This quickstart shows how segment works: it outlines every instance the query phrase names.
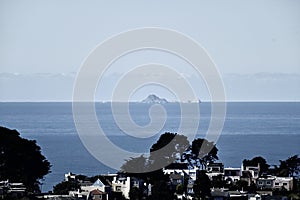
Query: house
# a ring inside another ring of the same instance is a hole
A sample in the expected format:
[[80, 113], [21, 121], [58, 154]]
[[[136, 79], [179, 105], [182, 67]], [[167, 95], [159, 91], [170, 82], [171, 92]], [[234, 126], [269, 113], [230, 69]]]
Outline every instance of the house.
[[100, 189], [96, 189], [91, 191], [90, 190], [87, 200], [108, 200], [108, 194], [105, 192], [98, 190]]
[[213, 180], [213, 177], [222, 176], [223, 178], [224, 174], [224, 165], [221, 163], [208, 163], [206, 167], [207, 171], [206, 175], [207, 173], [207, 176], [211, 179], [209, 180]]
[[242, 172], [249, 172], [251, 174], [251, 178], [255, 181], [259, 176], [260, 170], [260, 165], [259, 162], [257, 166], [246, 166], [242, 165], [241, 170], [242, 168]]
[[224, 171], [224, 167], [223, 163], [208, 163], [206, 167], [207, 172], [210, 173], [223, 173]]
[[26, 192], [26, 188], [23, 183], [12, 183], [7, 180], [8, 181], [0, 181], [0, 197], [3, 198], [6, 196], [9, 196], [15, 198], [20, 198], [24, 196], [25, 196]]
[[280, 188], [284, 187], [287, 191], [288, 189], [288, 191], [293, 189], [293, 177], [276, 177], [274, 183], [274, 188], [282, 189]]
[[8, 181], [0, 181], [0, 198], [3, 199], [4, 199], [4, 195], [7, 194], [8, 186]]
[[[111, 191], [111, 187], [106, 181], [102, 180], [102, 182], [99, 178], [92, 184], [87, 184], [91, 182], [83, 182], [80, 187], [80, 190], [76, 191], [69, 191], [69, 195], [73, 197], [90, 199], [91, 193], [91, 191], [95, 191], [96, 194], [97, 192], [98, 191], [102, 192], [101, 193], [101, 198], [105, 198], [108, 199], [108, 195]], [[97, 197], [98, 199], [97, 194], [95, 198]], [[105, 196], [107, 197], [104, 197]]]
[[123, 194], [125, 198], [129, 198], [130, 184], [130, 177], [114, 177], [114, 178], [112, 182], [112, 191], [119, 192]]
[[242, 171], [241, 174], [240, 180], [243, 181], [244, 181], [248, 183], [248, 186], [250, 186], [252, 182], [255, 182], [255, 179], [254, 181], [251, 173], [252, 172], [246, 171]]
[[66, 175], [65, 173], [65, 181], [77, 180], [76, 179], [76, 174], [74, 174], [70, 172], [69, 171]]
[[233, 168], [229, 167], [231, 168], [224, 168], [224, 177], [225, 181], [229, 182], [227, 183], [232, 183], [237, 181], [240, 180], [241, 172], [241, 168]]
[[[117, 192], [119, 192], [123, 194], [125, 198], [129, 198], [129, 194], [130, 190], [132, 187], [136, 187], [142, 189], [144, 189], [144, 182], [141, 180], [137, 178], [133, 177], [126, 176], [122, 174], [121, 174], [118, 176], [114, 177], [113, 181], [112, 182], [112, 191]], [[147, 190], [148, 187], [145, 186], [149, 196], [149, 192], [151, 193], [151, 189], [149, 190], [149, 189]]]
[[106, 193], [110, 192], [110, 190], [111, 186], [107, 184], [105, 184], [103, 183], [104, 179], [102, 182], [99, 178], [91, 185], [85, 186], [81, 186], [81, 190], [84, 191], [90, 192], [90, 191], [98, 189], [99, 190], [103, 192], [108, 192]]
[[291, 177], [281, 177], [271, 176], [267, 176], [265, 177], [261, 177], [256, 180], [256, 184], [257, 188], [266, 189], [282, 189], [283, 187], [287, 190], [292, 190], [293, 188], [293, 178]]
[[192, 168], [194, 169], [189, 169], [187, 163], [173, 163], [163, 169], [164, 174], [179, 174], [184, 177], [184, 176], [188, 176], [191, 179], [196, 180], [196, 177], [198, 169], [197, 167]]
[[270, 189], [274, 188], [274, 184], [276, 177], [274, 176], [267, 176], [265, 177], [261, 177], [257, 179], [256, 180], [256, 187], [262, 189]]

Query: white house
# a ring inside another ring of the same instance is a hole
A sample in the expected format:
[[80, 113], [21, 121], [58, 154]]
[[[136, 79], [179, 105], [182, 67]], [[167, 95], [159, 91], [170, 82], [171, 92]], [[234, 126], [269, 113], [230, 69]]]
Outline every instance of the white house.
[[288, 190], [292, 190], [293, 188], [293, 177], [276, 177], [274, 181], [274, 188], [281, 188], [283, 187]]
[[224, 174], [224, 167], [223, 163], [208, 163], [206, 167], [207, 175], [210, 179], [211, 180], [214, 178], [212, 177], [220, 176], [220, 174], [223, 178]]
[[187, 176], [194, 181], [196, 180], [197, 173], [198, 169], [197, 167], [192, 168], [194, 169], [189, 169], [186, 163], [174, 163], [170, 165], [163, 169], [164, 174], [169, 174], [167, 175], [174, 174], [178, 174], [182, 176], [183, 178], [185, 175], [189, 175]]
[[99, 195], [98, 193], [101, 193], [100, 197], [101, 196], [105, 195], [105, 198], [108, 199], [108, 192], [110, 187], [109, 185], [105, 185], [100, 179], [97, 179], [94, 184], [90, 185], [82, 185], [80, 189], [82, 190], [74, 191], [69, 191], [69, 195], [75, 197], [85, 197], [89, 198], [92, 191], [96, 192]]
[[129, 193], [131, 185], [131, 178], [129, 177], [114, 177], [112, 183], [112, 190], [116, 192], [122, 192], [122, 194], [123, 194], [125, 198], [129, 198]]
[[274, 188], [274, 184], [276, 177], [274, 176], [268, 176], [266, 177], [261, 177], [256, 179], [256, 184], [257, 188], [266, 189], [270, 189]]
[[228, 167], [230, 168], [224, 168], [224, 179], [228, 182], [230, 183], [235, 182], [239, 180], [240, 180], [241, 172], [241, 168], [234, 168]]
[[94, 184], [93, 184], [89, 186], [81, 186], [81, 190], [84, 191], [89, 192], [93, 190], [97, 190], [97, 189], [103, 192], [106, 192], [108, 187], [109, 187], [111, 186], [107, 186], [99, 179], [97, 179]]
[[256, 180], [259, 176], [260, 169], [260, 165], [258, 162], [258, 166], [243, 166], [242, 164], [241, 170], [242, 168], [242, 172], [248, 171], [248, 173], [249, 171], [251, 175], [254, 180]]
[[69, 171], [66, 175], [65, 173], [65, 181], [77, 180], [76, 179], [76, 174], [74, 174], [70, 172]]

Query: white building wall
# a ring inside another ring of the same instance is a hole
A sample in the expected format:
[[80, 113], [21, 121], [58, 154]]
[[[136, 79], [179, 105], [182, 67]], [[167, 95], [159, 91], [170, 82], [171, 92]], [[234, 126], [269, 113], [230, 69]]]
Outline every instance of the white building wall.
[[123, 180], [124, 179], [120, 180], [116, 178], [118, 177], [114, 177], [112, 184], [112, 187], [113, 191], [117, 191], [117, 187], [120, 187], [120, 189], [125, 198], [128, 198], [129, 199], [130, 183], [130, 177], [126, 177], [126, 178], [127, 179]]
[[293, 178], [291, 177], [276, 177], [275, 181], [274, 182], [274, 188], [281, 188], [283, 187], [288, 190], [292, 190], [293, 188]]

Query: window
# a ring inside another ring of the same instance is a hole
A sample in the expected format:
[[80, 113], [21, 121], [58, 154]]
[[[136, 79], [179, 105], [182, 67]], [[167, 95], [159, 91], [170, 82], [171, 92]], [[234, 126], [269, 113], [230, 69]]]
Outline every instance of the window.
[[211, 169], [213, 170], [211, 171], [219, 171], [219, 168], [215, 167]]
[[267, 185], [271, 185], [271, 182], [269, 181], [266, 182]]
[[116, 191], [121, 191], [121, 186], [116, 186]]
[[264, 182], [260, 181], [259, 180], [258, 185], [263, 185], [263, 183]]
[[283, 183], [284, 186], [287, 186], [287, 183]]
[[133, 186], [135, 187], [139, 187], [139, 182], [137, 181], [133, 181]]
[[279, 186], [279, 183], [275, 183], [276, 186]]

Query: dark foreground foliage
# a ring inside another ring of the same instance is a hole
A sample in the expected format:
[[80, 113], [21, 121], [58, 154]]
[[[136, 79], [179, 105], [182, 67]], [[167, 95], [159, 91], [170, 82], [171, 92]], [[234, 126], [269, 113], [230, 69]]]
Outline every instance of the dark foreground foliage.
[[46, 158], [41, 154], [41, 149], [34, 140], [28, 140], [20, 137], [20, 133], [15, 130], [11, 130], [7, 128], [0, 127], [0, 180], [8, 180], [11, 182], [20, 182], [24, 184], [29, 192], [33, 192], [34, 193], [39, 192], [39, 180], [43, 178], [47, 174], [50, 172], [50, 164]]

